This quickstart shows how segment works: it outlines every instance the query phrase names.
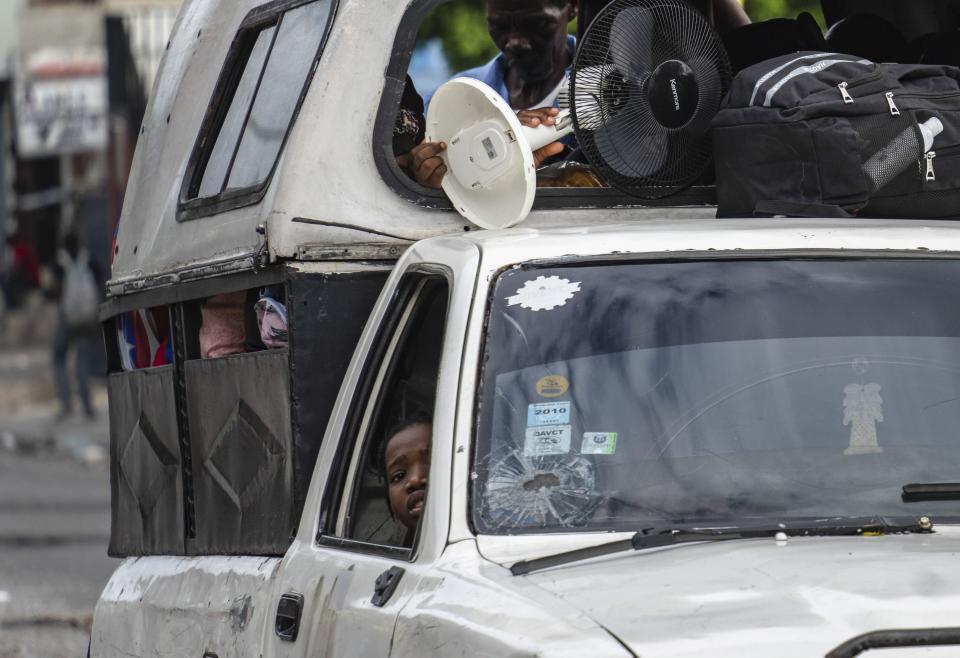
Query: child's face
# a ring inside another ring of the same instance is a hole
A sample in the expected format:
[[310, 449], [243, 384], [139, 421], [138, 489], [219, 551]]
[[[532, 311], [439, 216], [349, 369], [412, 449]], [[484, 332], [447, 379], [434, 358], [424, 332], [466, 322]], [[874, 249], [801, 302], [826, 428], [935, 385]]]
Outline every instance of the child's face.
[[385, 468], [388, 485], [389, 503], [394, 515], [408, 528], [415, 528], [423, 512], [430, 461], [430, 442], [432, 425], [428, 423], [419, 423], [406, 428], [389, 438], [385, 451]]

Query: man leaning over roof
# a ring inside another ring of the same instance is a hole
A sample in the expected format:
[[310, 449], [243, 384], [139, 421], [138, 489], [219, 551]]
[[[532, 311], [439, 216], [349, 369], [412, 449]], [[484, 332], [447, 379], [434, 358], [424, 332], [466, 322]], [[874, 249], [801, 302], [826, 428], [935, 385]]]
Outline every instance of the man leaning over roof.
[[[575, 38], [567, 33], [569, 24], [577, 15], [577, 0], [486, 0], [485, 5], [489, 35], [501, 52], [487, 64], [459, 73], [453, 77], [470, 77], [483, 82], [499, 93], [518, 114], [522, 124], [534, 127], [541, 124], [552, 125], [555, 121], [557, 97], [572, 64], [576, 42]], [[446, 169], [438, 155], [447, 147], [444, 143], [424, 142], [410, 150], [410, 172], [419, 183], [438, 188]], [[563, 145], [556, 141], [535, 153], [538, 164], [563, 152]], [[429, 104], [429, 96], [424, 103]]]
[[[568, 24], [577, 16], [578, 0], [485, 0], [488, 33], [501, 52], [485, 65], [458, 73], [453, 77], [470, 77], [483, 82], [499, 93], [518, 114], [522, 124], [534, 127], [541, 124], [554, 125], [557, 112], [557, 98], [569, 75], [576, 48], [576, 38], [568, 33]], [[419, 183], [438, 188], [446, 169], [438, 155], [447, 147], [444, 143], [422, 142], [409, 152], [409, 171]], [[717, 26], [722, 32], [751, 22], [738, 0], [711, 0]], [[564, 152], [564, 145], [556, 141], [534, 153], [537, 165]], [[424, 105], [429, 106], [429, 96]]]

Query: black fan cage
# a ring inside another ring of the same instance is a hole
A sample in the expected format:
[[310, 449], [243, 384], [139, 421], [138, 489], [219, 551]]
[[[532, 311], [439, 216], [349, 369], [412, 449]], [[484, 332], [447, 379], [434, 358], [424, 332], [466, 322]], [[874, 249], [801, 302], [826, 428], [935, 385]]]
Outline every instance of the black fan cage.
[[[569, 93], [577, 140], [589, 162], [596, 167], [609, 184], [630, 195], [646, 199], [658, 199], [677, 193], [697, 181], [712, 162], [711, 123], [730, 85], [731, 72], [727, 54], [719, 37], [702, 13], [681, 0], [617, 0], [605, 8], [592, 22], [578, 47]], [[657, 66], [668, 61], [681, 61], [692, 70], [698, 89], [697, 106], [688, 122], [678, 127], [665, 126], [654, 117], [649, 98], [650, 78]]]

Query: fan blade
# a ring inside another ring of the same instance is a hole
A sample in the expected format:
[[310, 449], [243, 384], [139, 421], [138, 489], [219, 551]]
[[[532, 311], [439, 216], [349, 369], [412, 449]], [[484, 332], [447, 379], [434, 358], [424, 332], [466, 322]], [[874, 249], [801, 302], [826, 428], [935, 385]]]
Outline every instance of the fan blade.
[[615, 70], [611, 64], [585, 67], [576, 71], [574, 80], [576, 91], [575, 90], [574, 107], [575, 115], [580, 128], [586, 130], [595, 130], [601, 127], [610, 113], [604, 106], [604, 83]]
[[595, 143], [605, 164], [623, 176], [630, 178], [652, 177], [665, 167], [669, 151], [669, 140], [667, 134], [662, 132], [634, 135], [624, 138], [625, 133], [635, 126], [634, 119], [626, 115], [616, 118], [603, 128], [593, 133]]
[[614, 65], [626, 79], [641, 80], [651, 73], [653, 66], [653, 43], [656, 27], [656, 18], [651, 10], [639, 7], [628, 7], [619, 12], [613, 21], [609, 36], [609, 48]]
[[699, 56], [691, 59], [688, 64], [694, 72], [697, 81], [699, 96], [699, 101], [696, 112], [687, 125], [687, 133], [693, 136], [697, 136], [707, 132], [714, 117], [719, 110], [723, 96], [723, 84], [721, 74], [714, 58], [707, 56]]

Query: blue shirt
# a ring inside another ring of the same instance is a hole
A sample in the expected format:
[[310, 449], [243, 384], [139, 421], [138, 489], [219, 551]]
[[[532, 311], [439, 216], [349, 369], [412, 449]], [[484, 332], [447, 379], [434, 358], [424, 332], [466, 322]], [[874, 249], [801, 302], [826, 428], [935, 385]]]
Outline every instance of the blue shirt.
[[[458, 73], [452, 77], [467, 77], [479, 80], [492, 88], [509, 104], [509, 94], [506, 84], [505, 77], [507, 65], [505, 56], [501, 53], [484, 65]], [[576, 45], [576, 38], [571, 35], [567, 35], [567, 46], [571, 53], [575, 53]], [[434, 91], [424, 99], [425, 115]], [[553, 108], [558, 106], [556, 98], [553, 103]], [[570, 75], [570, 67], [566, 68], [566, 74]]]

